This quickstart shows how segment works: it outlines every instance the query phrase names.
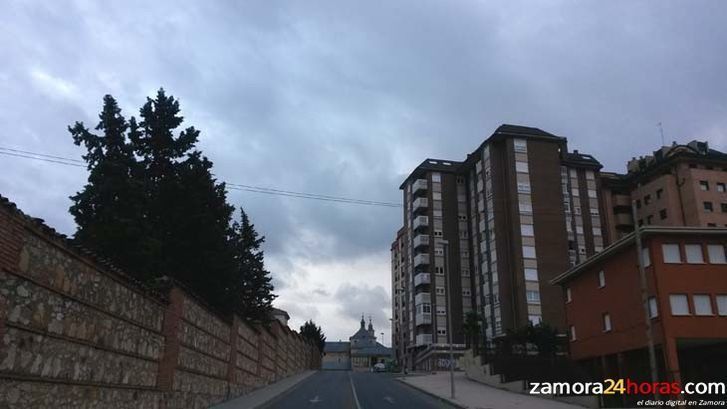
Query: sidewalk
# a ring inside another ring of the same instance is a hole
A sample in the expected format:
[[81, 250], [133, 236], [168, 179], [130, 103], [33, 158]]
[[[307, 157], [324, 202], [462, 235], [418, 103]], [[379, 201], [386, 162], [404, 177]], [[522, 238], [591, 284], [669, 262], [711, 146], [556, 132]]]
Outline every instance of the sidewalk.
[[507, 391], [488, 386], [471, 380], [466, 377], [464, 372], [455, 372], [455, 400], [450, 400], [450, 372], [439, 372], [435, 374], [409, 376], [397, 379], [426, 393], [439, 397], [460, 407], [474, 409], [518, 409], [529, 408], [552, 409], [583, 409], [582, 407], [542, 398]]
[[290, 390], [301, 382], [318, 371], [310, 370], [289, 377], [267, 386], [256, 390], [250, 393], [212, 407], [211, 409], [254, 409], [263, 405], [282, 394]]

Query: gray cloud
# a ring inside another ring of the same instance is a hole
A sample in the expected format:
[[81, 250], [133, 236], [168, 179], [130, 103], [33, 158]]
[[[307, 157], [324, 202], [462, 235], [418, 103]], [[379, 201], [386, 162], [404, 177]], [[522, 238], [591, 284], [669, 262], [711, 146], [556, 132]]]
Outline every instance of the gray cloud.
[[337, 290], [334, 296], [339, 305], [339, 311], [342, 317], [350, 319], [350, 323], [358, 322], [363, 314], [367, 322], [371, 318], [374, 325], [377, 330], [390, 327], [389, 316], [391, 301], [387, 292], [381, 285], [371, 286], [365, 284], [361, 285], [352, 285], [347, 283], [340, 286]]
[[[202, 130], [200, 146], [215, 164], [215, 173], [221, 180], [301, 191], [388, 201], [400, 201], [398, 186], [405, 174], [425, 157], [462, 159], [502, 122], [532, 125], [568, 137], [571, 148], [596, 154], [609, 170], [623, 170], [625, 159], [652, 151], [660, 141], [656, 123], [663, 122], [667, 142], [701, 138], [724, 150], [727, 125], [726, 82], [722, 79], [727, 68], [725, 3], [583, 2], [466, 2], [402, 1], [375, 4], [337, 1], [305, 2], [128, 2], [113, 4], [90, 2], [9, 2], [0, 16], [0, 43], [5, 61], [0, 68], [0, 145], [66, 156], [81, 157], [64, 128], [78, 119], [95, 126], [103, 94], [115, 94], [127, 115], [136, 114], [145, 97], [161, 86], [180, 99], [187, 123]], [[231, 191], [229, 200], [244, 207], [264, 236], [267, 260], [281, 294], [279, 301], [311, 315], [321, 302], [338, 302], [335, 293], [344, 282], [359, 287], [362, 274], [370, 285], [389, 288], [387, 249], [402, 218], [398, 209], [343, 205]], [[27, 211], [69, 234], [74, 230], [67, 199], [85, 184], [84, 170], [1, 157], [0, 190]], [[326, 317], [336, 335], [351, 332], [347, 321]], [[333, 296], [297, 298], [318, 288]], [[348, 311], [328, 308], [325, 313], [350, 315]], [[342, 265], [355, 266], [341, 275]]]

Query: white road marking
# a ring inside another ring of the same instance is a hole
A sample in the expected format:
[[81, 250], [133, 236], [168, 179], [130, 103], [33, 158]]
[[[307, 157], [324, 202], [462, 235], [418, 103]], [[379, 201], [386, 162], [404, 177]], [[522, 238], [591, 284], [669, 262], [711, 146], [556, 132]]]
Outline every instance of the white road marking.
[[394, 399], [389, 396], [385, 396], [383, 399], [391, 404], [394, 404]]
[[309, 400], [309, 402], [314, 404], [318, 403], [322, 401], [319, 397], [317, 394], [314, 398], [315, 399]]
[[354, 383], [352, 379], [351, 372], [348, 372], [348, 374], [354, 399], [356, 406], [357, 409], [361, 409], [361, 406], [357, 397], [357, 394], [355, 388]]

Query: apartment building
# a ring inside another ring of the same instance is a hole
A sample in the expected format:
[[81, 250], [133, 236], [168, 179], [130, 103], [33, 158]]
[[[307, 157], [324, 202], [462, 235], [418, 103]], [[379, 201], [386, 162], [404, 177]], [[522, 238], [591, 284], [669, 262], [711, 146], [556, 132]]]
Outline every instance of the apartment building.
[[[475, 309], [485, 320], [484, 335], [488, 339], [503, 335], [506, 330], [544, 321], [563, 330], [565, 322], [560, 288], [550, 285], [549, 280], [603, 248], [604, 242], [601, 227], [598, 180], [601, 166], [592, 156], [568, 151], [566, 139], [535, 128], [503, 124], [463, 161], [426, 159], [401, 184], [404, 205], [403, 224], [392, 247], [392, 274], [401, 292], [392, 291], [395, 318], [393, 326], [394, 342], [403, 346], [400, 353], [409, 367], [427, 369], [440, 367], [449, 363], [443, 357], [450, 342], [460, 349], [464, 342], [462, 324], [465, 313]], [[407, 262], [396, 264], [393, 258], [403, 254]], [[448, 333], [448, 317], [452, 320], [452, 334]]]
[[[648, 309], [656, 352], [659, 381], [674, 382], [727, 381], [723, 365], [727, 360], [727, 260], [725, 251], [727, 229], [692, 227], [647, 226], [642, 229], [643, 257], [647, 277]], [[552, 282], [564, 288], [571, 357], [590, 369], [595, 379], [618, 379], [629, 378], [635, 381], [650, 381], [647, 336], [647, 316], [641, 299], [641, 286], [634, 234], [630, 233], [606, 248], [602, 252], [555, 278]], [[607, 406], [622, 405], [633, 406], [640, 397], [634, 395], [625, 401], [606, 401]]]
[[392, 317], [391, 321], [392, 349], [394, 357], [398, 362], [403, 362], [406, 355], [406, 349], [409, 344], [408, 340], [409, 338], [407, 316], [404, 312], [407, 306], [407, 276], [409, 272], [407, 252], [408, 248], [406, 240], [406, 228], [401, 228], [397, 233], [396, 239], [391, 246], [391, 261], [392, 281], [391, 285], [392, 301]]
[[607, 242], [613, 242], [633, 231], [634, 221], [632, 216], [631, 203], [635, 200], [637, 208], [637, 224], [642, 225], [723, 227], [727, 226], [727, 154], [709, 148], [707, 142], [693, 141], [685, 145], [676, 144], [665, 146], [645, 157], [635, 158], [628, 162], [626, 174], [602, 173], [600, 186], [603, 205], [605, 232]]

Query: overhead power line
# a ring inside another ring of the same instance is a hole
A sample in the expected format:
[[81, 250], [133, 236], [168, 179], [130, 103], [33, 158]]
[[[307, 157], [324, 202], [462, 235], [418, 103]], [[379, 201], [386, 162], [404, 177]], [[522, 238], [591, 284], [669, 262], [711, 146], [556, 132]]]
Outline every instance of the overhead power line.
[[[386, 207], [402, 208], [402, 204], [391, 202], [377, 201], [336, 196], [318, 194], [285, 190], [273, 188], [242, 184], [226, 182], [226, 186], [230, 189], [277, 196], [298, 198], [339, 203]], [[0, 155], [36, 160], [52, 163], [78, 167], [86, 167], [85, 162], [76, 159], [4, 147], [0, 147]]]

